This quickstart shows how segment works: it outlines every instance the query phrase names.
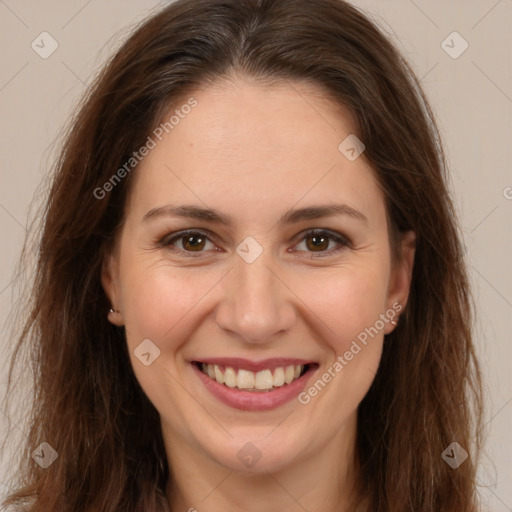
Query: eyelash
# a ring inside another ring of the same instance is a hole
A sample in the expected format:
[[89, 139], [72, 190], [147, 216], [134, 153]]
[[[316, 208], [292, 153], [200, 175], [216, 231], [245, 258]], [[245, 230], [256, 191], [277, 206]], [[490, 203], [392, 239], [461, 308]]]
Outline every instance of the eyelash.
[[[315, 237], [324, 236], [338, 243], [338, 247], [325, 251], [320, 251], [316, 253], [313, 251], [307, 251], [312, 254], [312, 258], [326, 257], [337, 253], [345, 248], [350, 246], [349, 240], [337, 233], [326, 229], [311, 229], [302, 233], [298, 244], [309, 237]], [[183, 253], [187, 254], [187, 257], [198, 257], [206, 251], [187, 251], [173, 247], [172, 244], [177, 241], [191, 235], [199, 235], [214, 243], [207, 231], [197, 230], [193, 230], [186, 230], [175, 234], [169, 235], [159, 241], [159, 245], [175, 253], [183, 254]]]

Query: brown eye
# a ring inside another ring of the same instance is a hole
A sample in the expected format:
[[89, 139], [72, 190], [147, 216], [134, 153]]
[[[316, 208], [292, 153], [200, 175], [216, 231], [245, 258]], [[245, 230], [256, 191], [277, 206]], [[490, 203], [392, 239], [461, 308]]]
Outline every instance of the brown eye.
[[329, 238], [325, 236], [321, 235], [311, 235], [305, 238], [312, 243], [306, 243], [307, 247], [313, 251], [323, 251], [328, 248], [329, 242]]
[[181, 237], [183, 249], [193, 251], [199, 250], [199, 251], [203, 249], [207, 238], [202, 235], [186, 235], [188, 236]]
[[161, 241], [161, 245], [167, 248], [173, 252], [182, 253], [196, 253], [199, 255], [206, 250], [208, 250], [207, 244], [211, 244], [210, 249], [215, 247], [215, 246], [209, 237], [204, 233], [196, 231], [191, 231], [187, 232], [182, 232], [166, 238]]
[[317, 253], [318, 257], [327, 256], [337, 252], [350, 245], [350, 242], [339, 234], [325, 229], [321, 229], [319, 230], [311, 230], [303, 234], [301, 241], [296, 247], [299, 247], [303, 242], [305, 246], [305, 249], [299, 249], [312, 253]]

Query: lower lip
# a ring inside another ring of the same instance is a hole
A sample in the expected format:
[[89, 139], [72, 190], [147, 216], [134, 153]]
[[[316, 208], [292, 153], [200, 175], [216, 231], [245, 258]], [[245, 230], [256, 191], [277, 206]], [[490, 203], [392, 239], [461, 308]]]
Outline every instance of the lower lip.
[[270, 391], [242, 391], [235, 388], [230, 388], [212, 379], [201, 371], [197, 364], [191, 364], [198, 377], [210, 392], [222, 402], [230, 406], [241, 410], [252, 411], [258, 411], [274, 409], [290, 401], [297, 396], [304, 388], [309, 378], [315, 373], [318, 366], [311, 365], [303, 375], [291, 383]]

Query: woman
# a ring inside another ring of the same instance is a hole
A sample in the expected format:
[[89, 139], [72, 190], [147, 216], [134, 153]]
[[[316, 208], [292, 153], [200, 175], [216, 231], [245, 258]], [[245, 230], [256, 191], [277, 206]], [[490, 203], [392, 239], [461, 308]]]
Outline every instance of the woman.
[[19, 473], [20, 486], [5, 503], [31, 511], [266, 510], [435, 512], [476, 511], [475, 474], [480, 442], [480, 375], [471, 335], [472, 309], [456, 218], [447, 187], [444, 158], [433, 116], [416, 78], [391, 44], [365, 16], [341, 0], [178, 0], [147, 20], [126, 42], [96, 80], [71, 127], [59, 161], [44, 216], [33, 302], [17, 348], [33, 351], [36, 382], [29, 440]]

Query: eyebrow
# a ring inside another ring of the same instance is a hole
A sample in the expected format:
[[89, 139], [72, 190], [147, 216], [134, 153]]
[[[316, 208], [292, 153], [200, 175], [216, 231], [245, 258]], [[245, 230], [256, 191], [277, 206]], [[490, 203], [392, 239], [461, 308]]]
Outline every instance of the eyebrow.
[[[304, 220], [316, 219], [338, 215], [344, 215], [367, 224], [369, 219], [361, 212], [345, 204], [335, 204], [331, 203], [324, 205], [315, 205], [297, 209], [292, 209], [284, 213], [279, 220], [279, 224], [295, 224]], [[233, 224], [232, 219], [218, 210], [199, 207], [191, 205], [182, 205], [178, 206], [170, 204], [165, 206], [154, 208], [147, 212], [144, 216], [142, 220], [146, 222], [157, 218], [170, 216], [194, 219], [224, 225], [230, 228]]]

